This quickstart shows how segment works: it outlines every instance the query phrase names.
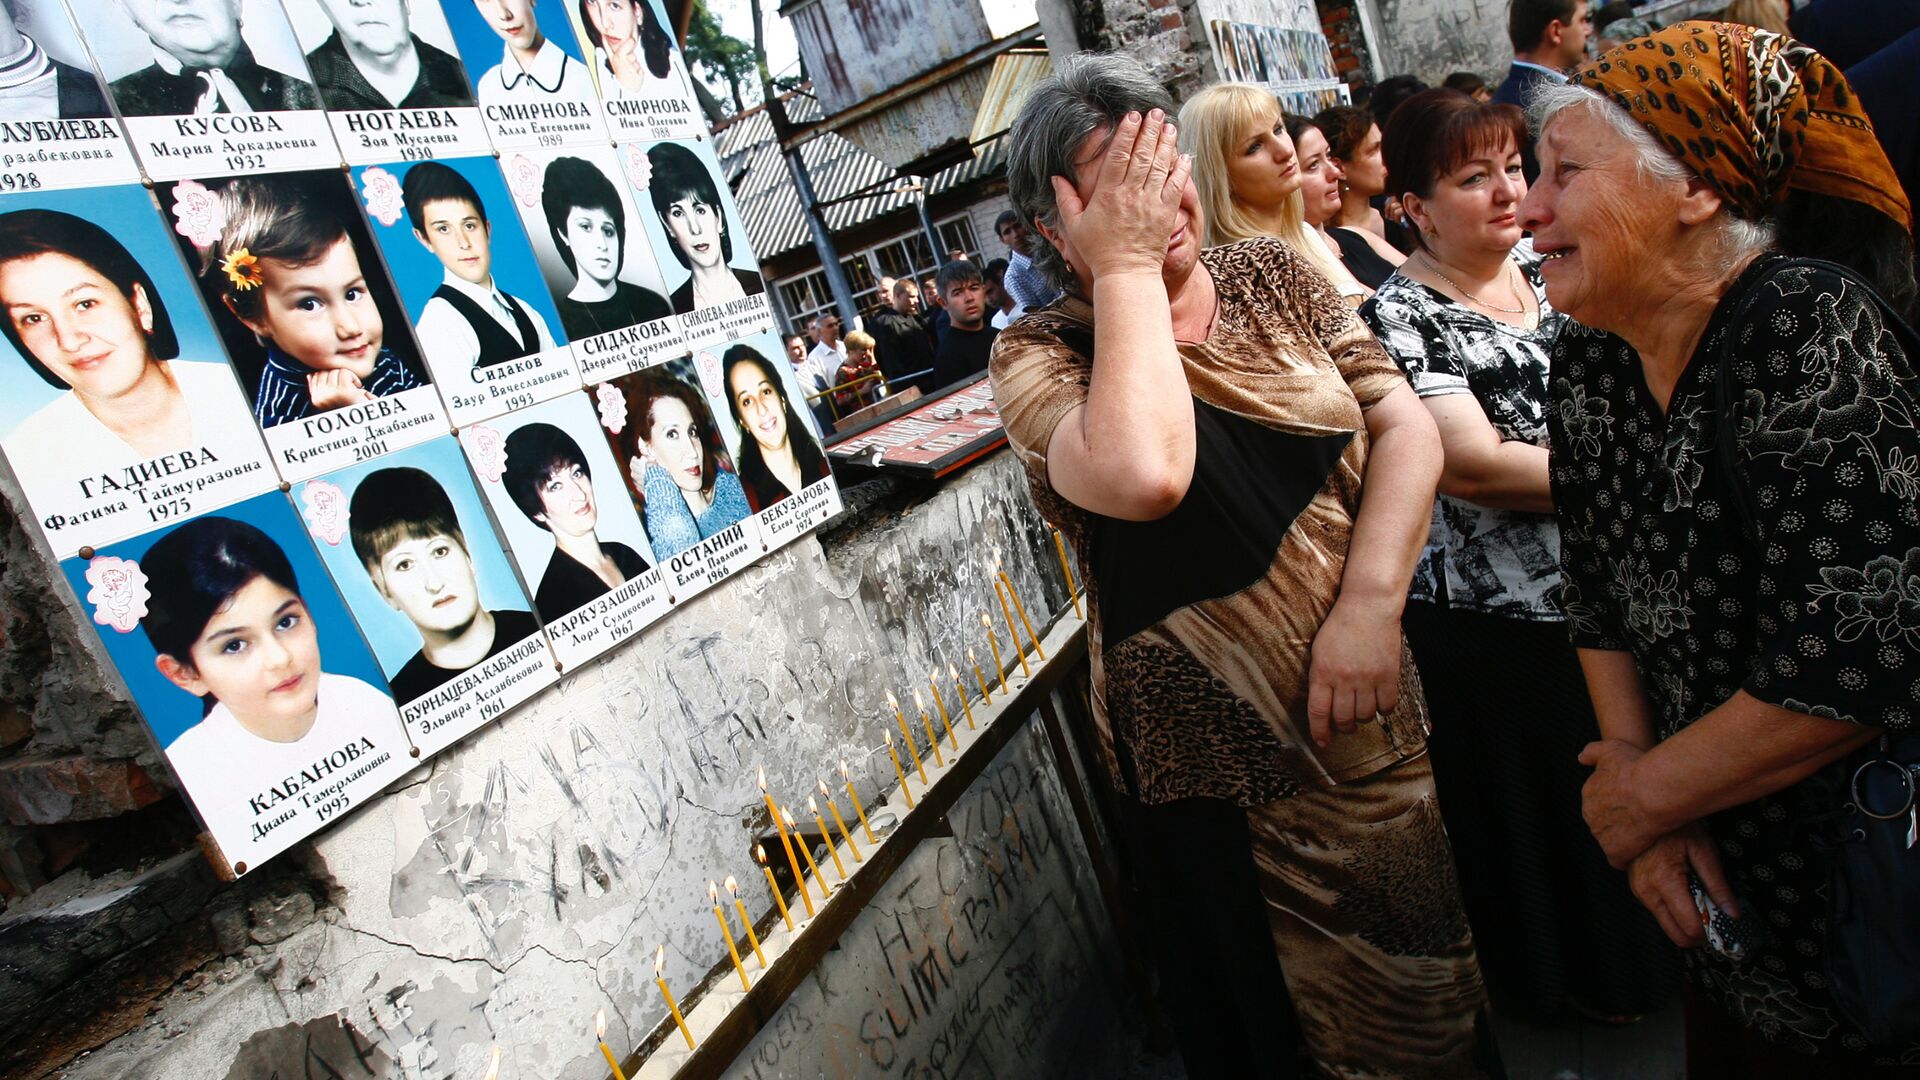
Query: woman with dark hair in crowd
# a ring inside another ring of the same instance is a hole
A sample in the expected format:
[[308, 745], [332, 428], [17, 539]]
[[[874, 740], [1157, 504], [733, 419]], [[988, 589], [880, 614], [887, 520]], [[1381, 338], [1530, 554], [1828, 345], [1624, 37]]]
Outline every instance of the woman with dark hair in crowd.
[[1343, 272], [1361, 287], [1358, 298], [1362, 301], [1393, 273], [1395, 264], [1380, 255], [1363, 240], [1338, 241], [1329, 225], [1341, 213], [1344, 172], [1330, 154], [1327, 140], [1322, 132], [1310, 119], [1287, 113], [1283, 122], [1293, 141], [1300, 161], [1302, 210], [1309, 231], [1322, 247], [1340, 262]]
[[733, 237], [727, 223], [718, 187], [709, 169], [692, 150], [673, 142], [660, 142], [647, 152], [652, 168], [648, 191], [674, 255], [692, 276], [669, 297], [675, 311], [681, 314], [762, 293], [765, 285], [757, 271], [730, 267]]
[[579, 444], [560, 427], [537, 421], [515, 429], [505, 440], [506, 468], [501, 481], [510, 498], [529, 520], [552, 535], [556, 547], [536, 589], [535, 604], [543, 620], [550, 622], [601, 596], [650, 568], [644, 557], [623, 543], [600, 540], [597, 534], [598, 513], [590, 466]]
[[667, 316], [672, 312], [666, 300], [657, 293], [620, 278], [627, 235], [624, 203], [615, 185], [598, 167], [579, 157], [565, 156], [554, 159], [545, 170], [541, 194], [542, 206], [556, 250], [569, 271], [576, 275], [576, 282], [565, 295], [556, 297], [556, 305], [569, 338], [578, 340]]
[[[1690, 948], [1689, 1076], [1754, 1078], [1906, 1076], [1891, 1064], [1920, 1060], [1912, 998], [1889, 997], [1913, 976], [1867, 990], [1855, 968], [1911, 955], [1913, 911], [1884, 907], [1914, 872], [1904, 811], [1890, 827], [1861, 814], [1860, 770], [1877, 761], [1890, 773], [1915, 763], [1911, 736], [1920, 653], [1912, 600], [1920, 577], [1920, 388], [1912, 362], [1920, 342], [1886, 307], [1912, 295], [1911, 210], [1844, 76], [1819, 54], [1773, 34], [1728, 24], [1686, 22], [1624, 45], [1538, 97], [1540, 180], [1522, 205], [1520, 224], [1533, 233], [1551, 303], [1576, 321], [1556, 342], [1549, 413], [1552, 491], [1562, 533], [1563, 599], [1604, 737], [1585, 751], [1584, 815], [1601, 846], [1674, 941]], [[1903, 864], [1890, 879], [1857, 889], [1843, 876], [1857, 845], [1876, 845]], [[1804, 259], [1811, 236], [1852, 268]], [[1747, 133], [1735, 139], [1702, 139], [1701, 130]], [[1877, 1011], [1904, 999], [1903, 1017]]]
[[1491, 100], [1493, 92], [1481, 75], [1469, 71], [1455, 71], [1447, 76], [1442, 83], [1442, 88], [1463, 94], [1478, 102], [1484, 103]]
[[740, 481], [724, 460], [709, 412], [698, 391], [680, 379], [655, 369], [620, 380], [630, 423], [613, 438], [617, 451], [627, 457], [629, 482], [642, 506], [647, 534], [657, 559], [668, 559], [718, 533], [752, 512]]
[[795, 410], [775, 365], [751, 346], [741, 342], [728, 349], [722, 359], [730, 412], [740, 432], [739, 475], [749, 505], [756, 513], [830, 475], [827, 460], [810, 429]]
[[[1577, 792], [1582, 775], [1576, 756], [1599, 732], [1559, 605], [1558, 531], [1552, 516], [1546, 443], [1548, 352], [1565, 322], [1543, 296], [1537, 259], [1514, 214], [1526, 190], [1518, 149], [1527, 132], [1521, 110], [1434, 89], [1413, 97], [1396, 113], [1384, 146], [1390, 186], [1409, 214], [1416, 252], [1361, 310], [1440, 428], [1444, 460], [1430, 538], [1414, 577], [1404, 622], [1435, 722], [1430, 744], [1447, 829], [1484, 964], [1537, 1016], [1549, 1017], [1570, 1005], [1595, 1017], [1626, 1017], [1654, 1010], [1678, 983], [1677, 957], [1587, 836]], [[1488, 677], [1502, 669], [1527, 672], [1524, 681]]]
[[[1124, 824], [1157, 927], [1153, 945], [1189, 1075], [1243, 1077], [1291, 1076], [1292, 1017], [1320, 1072], [1344, 1076], [1478, 1076], [1488, 1067], [1483, 987], [1458, 897], [1425, 757], [1423, 711], [1398, 627], [1406, 585], [1425, 534], [1441, 450], [1431, 421], [1387, 356], [1324, 277], [1290, 246], [1267, 235], [1202, 251], [1209, 223], [1165, 117], [1172, 104], [1162, 82], [1136, 59], [1079, 53], [1031, 92], [1011, 130], [1008, 175], [1012, 205], [1032, 230], [1033, 265], [1066, 295], [1001, 332], [990, 363], [996, 397], [1035, 504], [1074, 546], [1088, 571], [1089, 639], [1101, 757], [1124, 796]], [[1227, 147], [1270, 157], [1260, 184], [1280, 191], [1284, 168], [1273, 160], [1279, 109], [1239, 112]]]
[[1328, 231], [1349, 263], [1367, 258], [1360, 250], [1361, 245], [1395, 268], [1406, 259], [1401, 244], [1410, 250], [1412, 245], [1401, 222], [1388, 223], [1373, 202], [1384, 197], [1388, 180], [1381, 150], [1381, 128], [1368, 110], [1345, 105], [1328, 108], [1315, 116], [1313, 122], [1326, 139], [1330, 157], [1344, 175], [1340, 185], [1341, 205], [1338, 215], [1327, 223]]

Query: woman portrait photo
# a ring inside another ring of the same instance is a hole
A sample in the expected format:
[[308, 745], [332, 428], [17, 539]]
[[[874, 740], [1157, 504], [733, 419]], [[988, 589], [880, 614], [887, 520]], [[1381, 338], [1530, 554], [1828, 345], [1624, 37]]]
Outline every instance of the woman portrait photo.
[[763, 293], [766, 287], [744, 242], [740, 245], [745, 268], [733, 266], [734, 237], [719, 186], [707, 164], [692, 150], [676, 142], [660, 142], [647, 152], [653, 169], [648, 191], [666, 240], [666, 248], [690, 276], [670, 294], [673, 311], [682, 314]]
[[545, 169], [540, 199], [551, 241], [573, 282], [565, 292], [553, 289], [566, 336], [578, 340], [662, 318], [672, 313], [667, 301], [658, 293], [620, 277], [626, 258], [629, 229], [626, 203], [612, 179], [599, 167], [584, 158], [570, 155], [554, 159]]
[[730, 414], [739, 432], [739, 478], [749, 506], [757, 513], [831, 475], [826, 457], [811, 428], [794, 407], [789, 384], [782, 379], [781, 367], [744, 341], [731, 346], [721, 358]]
[[649, 0], [578, 0], [578, 8], [585, 39], [593, 47], [595, 58], [593, 69], [602, 99], [674, 97], [684, 99], [687, 93], [684, 63], [674, 46], [673, 40]]
[[625, 402], [627, 423], [607, 436], [617, 456], [627, 462], [627, 478], [642, 512], [649, 540], [658, 559], [667, 559], [724, 530], [751, 513], [739, 476], [732, 471], [701, 393], [684, 377], [677, 377], [674, 369], [691, 367], [686, 361], [675, 361], [613, 381]]
[[551, 622], [601, 596], [650, 568], [646, 559], [629, 545], [599, 538], [600, 510], [593, 486], [591, 464], [578, 442], [562, 428], [551, 423], [533, 422], [513, 430], [505, 439], [506, 467], [501, 480], [508, 495], [529, 521], [551, 535], [555, 548], [537, 586], [533, 603], [545, 621]]
[[[26, 209], [0, 215], [0, 330], [26, 370], [60, 394], [23, 417], [3, 438], [7, 454], [29, 491], [62, 478], [93, 477], [170, 453], [223, 444], [224, 434], [246, 411], [233, 374], [216, 350], [205, 361], [183, 359], [174, 321], [151, 275], [107, 228], [58, 209]], [[204, 322], [195, 328], [204, 346], [214, 346]], [[16, 385], [8, 395], [24, 398], [29, 387]], [[199, 319], [197, 307], [190, 306], [188, 318]], [[89, 192], [96, 201], [110, 193]]]

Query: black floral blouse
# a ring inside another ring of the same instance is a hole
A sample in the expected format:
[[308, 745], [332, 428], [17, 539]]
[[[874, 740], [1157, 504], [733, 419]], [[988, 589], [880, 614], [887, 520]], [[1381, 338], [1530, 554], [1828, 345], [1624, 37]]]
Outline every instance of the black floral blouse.
[[[1913, 368], [1869, 296], [1832, 272], [1767, 256], [1743, 273], [1717, 309], [1663, 416], [1650, 396], [1632, 348], [1615, 336], [1571, 324], [1556, 343], [1551, 386], [1551, 474], [1561, 530], [1566, 609], [1576, 646], [1632, 652], [1653, 703], [1663, 740], [1740, 691], [1789, 711], [1896, 729], [1910, 726], [1920, 691], [1920, 451]], [[1706, 822], [1759, 939], [1740, 963], [1705, 948], [1692, 951], [1694, 980], [1730, 1014], [1792, 1052], [1843, 1055], [1867, 1050], [1865, 1038], [1837, 1015], [1825, 990], [1823, 951], [1825, 867], [1794, 822], [1825, 803], [1805, 783], [1713, 816]], [[1739, 479], [1715, 456], [1715, 374], [1721, 341], [1729, 332]], [[1748, 539], [1736, 507], [1734, 483], [1747, 491], [1759, 539]], [[1920, 1048], [1876, 1048], [1874, 1055], [1920, 1062]], [[1728, 327], [1743, 297], [1757, 290], [1756, 301], [1738, 326]]]

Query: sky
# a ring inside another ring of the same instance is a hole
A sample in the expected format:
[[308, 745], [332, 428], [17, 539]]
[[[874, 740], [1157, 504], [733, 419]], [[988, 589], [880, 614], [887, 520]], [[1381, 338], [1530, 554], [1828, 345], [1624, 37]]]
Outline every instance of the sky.
[[[777, 13], [779, 0], [762, 0], [769, 67], [775, 77], [797, 74], [799, 69], [797, 42], [789, 22]], [[748, 0], [708, 0], [709, 10], [719, 19], [724, 32], [751, 45], [753, 38], [751, 10]], [[725, 85], [708, 82], [724, 101]], [[756, 88], [746, 87], [742, 93], [750, 92], [749, 100], [758, 94]], [[705, 78], [703, 72], [695, 76]]]

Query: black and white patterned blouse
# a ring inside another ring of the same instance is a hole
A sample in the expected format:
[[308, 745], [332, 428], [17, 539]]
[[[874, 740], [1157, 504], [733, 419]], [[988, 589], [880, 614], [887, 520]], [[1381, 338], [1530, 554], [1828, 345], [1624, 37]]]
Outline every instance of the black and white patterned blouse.
[[[1547, 446], [1546, 410], [1549, 349], [1567, 318], [1551, 309], [1539, 276], [1539, 259], [1526, 239], [1512, 253], [1536, 295], [1541, 315], [1534, 330], [1499, 322], [1399, 273], [1392, 275], [1360, 311], [1421, 398], [1472, 393], [1501, 439]], [[1491, 508], [1443, 494], [1437, 496], [1428, 545], [1418, 564], [1409, 598], [1515, 618], [1555, 622], [1563, 617], [1558, 601], [1560, 581], [1558, 530], [1551, 515]]]
[[[1663, 740], [1740, 691], [1788, 711], [1898, 729], [1911, 725], [1920, 693], [1920, 449], [1914, 370], [1869, 297], [1835, 273], [1767, 256], [1748, 269], [1722, 299], [1664, 414], [1652, 400], [1633, 349], [1617, 337], [1570, 324], [1555, 348], [1551, 391], [1552, 483], [1561, 526], [1567, 615], [1577, 647], [1631, 652], [1652, 701]], [[1764, 938], [1739, 964], [1707, 949], [1692, 950], [1694, 978], [1729, 1013], [1783, 1046], [1805, 1054], [1860, 1051], [1866, 1040], [1833, 1011], [1824, 976], [1825, 868], [1796, 822], [1830, 807], [1809, 781], [1706, 819], [1730, 878]], [[1757, 290], [1758, 300], [1736, 328], [1730, 370], [1740, 475], [1737, 481], [1715, 455], [1715, 375], [1719, 346], [1741, 298]], [[1734, 499], [1737, 482], [1750, 494], [1758, 539], [1746, 536]]]

